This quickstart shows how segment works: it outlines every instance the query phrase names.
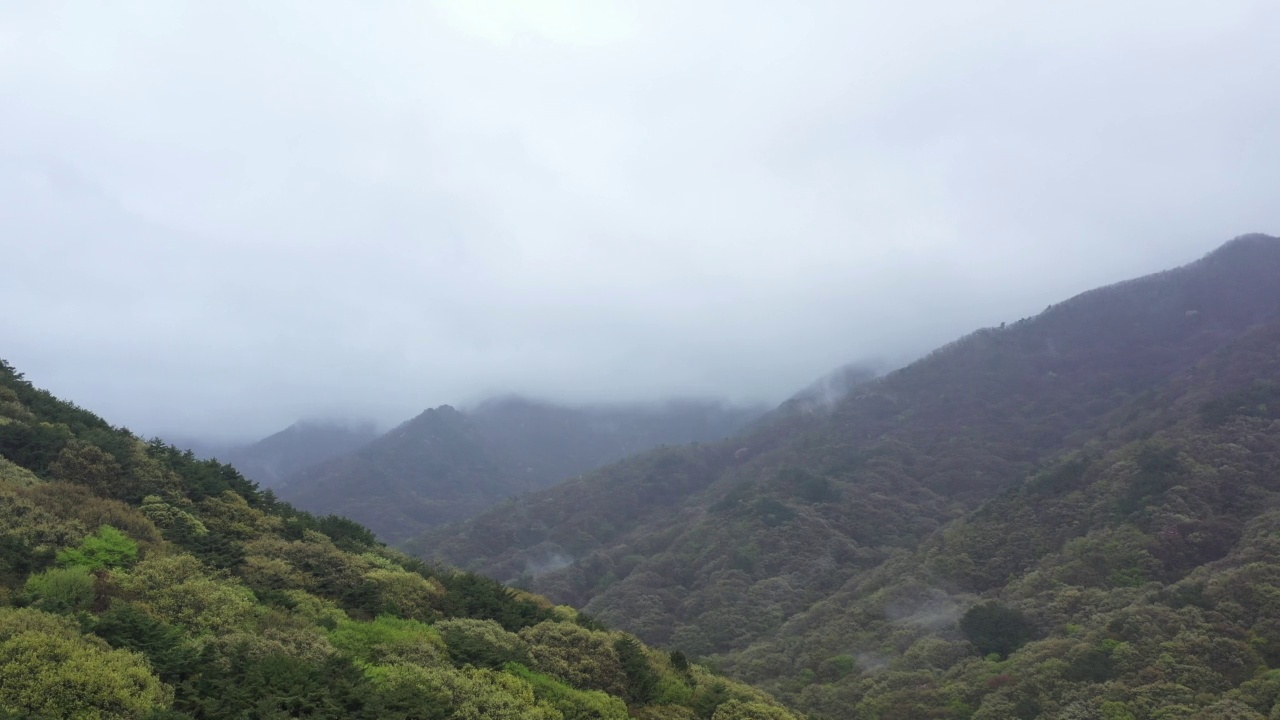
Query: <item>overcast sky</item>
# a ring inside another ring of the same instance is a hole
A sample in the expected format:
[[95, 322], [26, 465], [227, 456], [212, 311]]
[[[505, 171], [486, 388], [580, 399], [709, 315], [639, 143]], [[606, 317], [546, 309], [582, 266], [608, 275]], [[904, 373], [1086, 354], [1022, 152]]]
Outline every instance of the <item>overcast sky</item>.
[[573, 401], [699, 395], [776, 402], [837, 365], [869, 356], [899, 363], [980, 326], [1019, 319], [1087, 288], [1188, 262], [1239, 233], [1280, 231], [1280, 4], [1269, 0], [829, 2], [684, 0], [122, 1], [0, 0], [0, 353], [38, 384], [141, 433], [228, 437], [267, 434], [302, 416], [352, 414], [394, 423], [430, 406], [514, 391]]

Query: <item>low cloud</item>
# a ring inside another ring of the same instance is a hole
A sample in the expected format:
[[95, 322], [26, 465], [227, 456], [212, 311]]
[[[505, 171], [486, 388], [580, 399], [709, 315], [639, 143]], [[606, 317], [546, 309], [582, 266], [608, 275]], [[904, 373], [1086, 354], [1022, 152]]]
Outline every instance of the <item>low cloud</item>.
[[361, 415], [391, 426], [426, 407], [514, 391], [578, 402], [705, 396], [777, 403], [843, 363], [873, 356], [897, 365], [976, 327], [1015, 320], [1089, 287], [1188, 262], [1238, 233], [1280, 229], [1273, 188], [1280, 184], [1280, 95], [1258, 90], [1280, 84], [1280, 50], [1272, 37], [1280, 5], [1244, 0], [1177, 6], [1156, 2], [1062, 4], [777, 2], [755, 3], [600, 0], [509, 0], [359, 3], [143, 2], [114, 5], [10, 2], [0, 12], [0, 96], [0, 354], [41, 384], [144, 434], [260, 437], [303, 417]]

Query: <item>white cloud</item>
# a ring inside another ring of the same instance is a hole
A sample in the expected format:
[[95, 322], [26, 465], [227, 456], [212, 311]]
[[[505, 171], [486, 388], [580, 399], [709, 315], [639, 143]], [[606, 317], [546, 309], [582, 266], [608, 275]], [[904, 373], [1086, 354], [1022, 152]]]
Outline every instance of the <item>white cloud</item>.
[[707, 393], [777, 400], [837, 364], [867, 354], [903, 359], [973, 328], [1030, 314], [1076, 290], [1181, 263], [1242, 231], [1275, 231], [1280, 108], [1280, 50], [1268, 34], [1280, 15], [1274, 3], [1233, 0], [1213, 4], [1121, 3], [915, 2], [911, 3], [543, 0], [221, 3], [138, 1], [127, 3], [15, 3], [0, 8], [0, 252], [11, 261], [0, 267], [0, 353], [59, 392], [146, 431], [266, 432], [303, 414], [348, 409], [395, 421], [425, 406], [514, 389], [575, 398]]

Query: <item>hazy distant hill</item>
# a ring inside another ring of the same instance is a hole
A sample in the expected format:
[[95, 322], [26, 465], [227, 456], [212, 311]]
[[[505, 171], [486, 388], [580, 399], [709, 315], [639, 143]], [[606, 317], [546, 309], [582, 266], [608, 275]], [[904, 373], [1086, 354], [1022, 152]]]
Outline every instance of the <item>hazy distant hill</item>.
[[353, 451], [375, 439], [378, 435], [372, 423], [348, 423], [311, 420], [304, 420], [250, 445], [221, 449], [206, 450], [207, 454], [233, 466], [248, 478], [268, 488], [276, 488], [283, 479], [303, 469]]
[[710, 402], [683, 401], [651, 406], [567, 407], [508, 396], [484, 403], [473, 410], [460, 411], [448, 406], [428, 410], [354, 452], [296, 472], [276, 487], [281, 496], [302, 508], [321, 513], [341, 513], [368, 525], [386, 542], [400, 542], [434, 525], [463, 519], [512, 497], [542, 488], [622, 458], [654, 447], [719, 440], [737, 431], [761, 414], [761, 409], [732, 407]]
[[[1067, 688], [1006, 690], [1000, 664], [985, 666], [955, 624], [981, 593], [1004, 598], [1027, 614], [1036, 638], [1076, 634], [1095, 644], [1018, 656], [1026, 678], [1064, 673], [1048, 660], [1088, 656], [1104, 639], [1142, 636], [1143, 630], [1116, 634], [1082, 607], [1122, 623], [1112, 612], [1154, 594], [1180, 592], [1176, 583], [1203, 564], [1228, 555], [1242, 563], [1264, 551], [1249, 523], [1280, 501], [1269, 478], [1280, 475], [1277, 373], [1280, 331], [1280, 239], [1256, 235], [1239, 238], [1189, 266], [1081, 294], [1016, 324], [980, 330], [817, 411], [792, 406], [725, 443], [652, 451], [416, 539], [410, 549], [534, 588], [633, 630], [652, 642], [673, 644], [693, 653], [724, 653], [725, 666], [783, 691], [831, 717], [1191, 717], [1151, 714], [1134, 693], [1105, 697], [1099, 686], [1131, 667], [1105, 658], [1066, 674]], [[1211, 608], [1247, 638], [1265, 612], [1228, 606], [1232, 594], [1204, 586]], [[1216, 666], [1177, 697], [1196, 707], [1195, 692], [1225, 692], [1251, 673]], [[1256, 656], [1215, 661], [1210, 651], [1170, 645], [1193, 663], [1266, 667]], [[1275, 642], [1274, 662], [1280, 663], [1280, 634], [1257, 638], [1255, 648]], [[1068, 691], [1081, 693], [1079, 714], [1058, 714], [1072, 699]], [[1171, 625], [1151, 637], [1173, 643]], [[876, 673], [890, 669], [909, 676], [888, 679]], [[993, 625], [1021, 626], [998, 615]]]

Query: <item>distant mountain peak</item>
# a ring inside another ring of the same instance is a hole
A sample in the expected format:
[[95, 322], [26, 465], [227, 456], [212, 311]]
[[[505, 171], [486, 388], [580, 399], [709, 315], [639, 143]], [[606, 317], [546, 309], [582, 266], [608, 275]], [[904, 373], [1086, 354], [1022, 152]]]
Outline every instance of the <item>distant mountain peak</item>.
[[737, 431], [759, 415], [758, 409], [733, 407], [718, 403], [649, 405], [566, 406], [512, 394], [497, 397], [465, 411], [446, 404], [426, 410], [358, 450], [291, 475], [280, 487], [281, 496], [302, 508], [322, 513], [341, 512], [365, 523], [388, 542], [399, 542], [437, 524], [464, 519], [490, 506], [654, 447], [719, 440]]

